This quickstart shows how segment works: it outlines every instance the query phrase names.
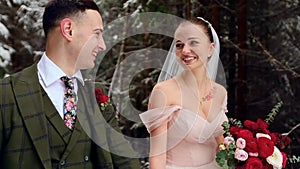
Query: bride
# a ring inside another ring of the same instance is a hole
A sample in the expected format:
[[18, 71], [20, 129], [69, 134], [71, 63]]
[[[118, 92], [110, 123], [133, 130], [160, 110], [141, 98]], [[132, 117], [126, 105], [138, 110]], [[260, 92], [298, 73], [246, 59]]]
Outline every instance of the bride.
[[159, 83], [154, 87], [149, 100], [148, 111], [144, 112], [140, 116], [147, 129], [150, 134], [150, 153], [149, 160], [151, 169], [218, 169], [215, 158], [219, 143], [223, 142], [223, 129], [221, 125], [227, 119], [226, 115], [227, 95], [226, 89], [221, 85], [215, 82], [218, 67], [220, 46], [217, 35], [210, 23], [202, 18], [198, 18], [182, 22], [177, 28], [174, 35], [174, 40], [171, 47], [158, 80]]

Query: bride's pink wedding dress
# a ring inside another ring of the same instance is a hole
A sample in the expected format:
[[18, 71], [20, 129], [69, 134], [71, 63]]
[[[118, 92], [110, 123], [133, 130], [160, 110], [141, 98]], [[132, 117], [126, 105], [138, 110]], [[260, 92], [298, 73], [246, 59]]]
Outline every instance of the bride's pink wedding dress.
[[208, 121], [199, 114], [191, 111], [191, 110], [180, 107], [182, 106], [175, 105], [162, 108], [155, 108], [142, 113], [140, 116], [148, 131], [150, 132], [166, 122], [168, 123], [168, 130], [160, 135], [151, 138], [153, 142], [161, 140], [161, 138], [167, 137], [167, 145], [157, 144], [155, 145], [159, 145], [152, 150], [152, 155], [158, 155], [165, 152], [167, 153], [167, 158], [166, 160], [167, 164], [166, 169], [221, 169], [216, 163], [215, 160], [216, 151], [218, 146], [215, 137], [222, 135], [224, 133], [222, 125], [223, 122], [228, 120], [225, 114], [227, 112], [226, 105], [226, 98], [220, 111], [212, 121]]

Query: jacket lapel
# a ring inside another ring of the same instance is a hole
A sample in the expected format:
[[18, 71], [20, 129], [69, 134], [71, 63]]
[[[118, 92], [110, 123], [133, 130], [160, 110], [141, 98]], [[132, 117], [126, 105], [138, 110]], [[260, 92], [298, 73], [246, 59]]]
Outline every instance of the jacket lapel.
[[30, 137], [31, 138], [37, 152], [45, 169], [52, 169], [49, 149], [48, 134], [46, 123], [47, 125], [46, 120], [44, 112], [44, 106], [42, 101], [42, 97], [41, 88], [38, 80], [37, 69], [37, 65], [35, 64], [16, 75], [15, 74], [12, 82], [13, 84], [13, 89], [16, 97], [16, 101], [19, 108], [20, 113], [23, 118], [24, 122]]
[[42, 89], [43, 97], [43, 101], [44, 107], [48, 108], [44, 110], [46, 117], [47, 118], [51, 125], [55, 130], [64, 142], [64, 144], [66, 144], [67, 145], [71, 137], [72, 132], [71, 131], [64, 123], [63, 120], [57, 111], [55, 107], [52, 103], [49, 97], [47, 96], [45, 91], [43, 90]]
[[94, 86], [90, 83], [85, 83], [84, 87], [80, 85], [79, 84], [78, 99], [78, 112], [77, 117], [78, 117], [77, 121], [79, 121], [81, 125], [82, 129], [82, 132], [84, 132], [99, 146], [107, 150], [109, 150], [107, 142], [106, 131], [106, 125], [105, 127], [106, 122], [101, 113], [95, 98], [94, 93]]

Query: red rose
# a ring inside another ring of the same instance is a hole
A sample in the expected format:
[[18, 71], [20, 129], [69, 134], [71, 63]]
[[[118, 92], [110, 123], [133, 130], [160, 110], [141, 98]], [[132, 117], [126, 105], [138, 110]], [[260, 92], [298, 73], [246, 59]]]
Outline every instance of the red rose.
[[286, 153], [282, 152], [281, 151], [283, 158], [282, 168], [285, 168], [286, 167], [287, 157]]
[[265, 133], [266, 134], [270, 134], [270, 131], [266, 128], [268, 128], [268, 124], [263, 120], [259, 118], [258, 118], [256, 123], [258, 127], [258, 128], [257, 132]]
[[285, 146], [286, 146], [292, 142], [290, 141], [292, 141], [290, 137], [283, 135], [281, 135], [281, 139]]
[[281, 134], [279, 133], [271, 133], [270, 136], [272, 141], [276, 144]]
[[245, 166], [246, 164], [246, 169], [263, 169], [263, 165], [261, 160], [259, 158], [253, 157], [249, 157], [248, 160], [247, 159]]
[[263, 158], [266, 158], [273, 154], [274, 150], [274, 145], [273, 141], [265, 137], [259, 137], [258, 139], [257, 137], [258, 150], [259, 156]]
[[258, 127], [261, 129], [267, 129], [268, 128], [268, 124], [263, 120], [259, 118], [258, 117], [256, 124], [257, 122]]
[[95, 89], [95, 94], [98, 105], [99, 104], [107, 102], [109, 99], [109, 97], [105, 95], [101, 89]]
[[279, 133], [271, 133], [270, 135], [272, 139], [272, 140], [275, 144], [280, 150], [284, 149], [289, 143], [290, 145], [291, 139], [287, 136], [283, 135]]
[[252, 137], [253, 138], [247, 138], [246, 141], [246, 145], [245, 150], [249, 153], [258, 153], [258, 150], [257, 139]]
[[240, 137], [244, 139], [251, 138], [253, 137], [253, 133], [250, 131], [246, 129], [240, 129], [237, 135], [237, 139], [238, 138]]
[[258, 125], [254, 122], [250, 120], [245, 120], [244, 122], [244, 126], [247, 128], [252, 129], [250, 130], [256, 131], [258, 129]]
[[273, 169], [273, 166], [270, 164], [265, 160], [263, 162], [263, 168], [266, 169]]
[[241, 128], [240, 128], [236, 126], [232, 126], [231, 128], [230, 126], [229, 132], [233, 135], [237, 135], [239, 131]]
[[277, 143], [276, 141], [276, 146], [281, 150], [282, 150], [286, 147], [285, 146], [282, 141], [278, 141]]

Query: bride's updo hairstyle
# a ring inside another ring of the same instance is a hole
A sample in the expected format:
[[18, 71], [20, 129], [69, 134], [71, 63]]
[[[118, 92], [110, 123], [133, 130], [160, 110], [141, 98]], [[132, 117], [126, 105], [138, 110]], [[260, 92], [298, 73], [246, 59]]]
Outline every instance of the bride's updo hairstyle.
[[192, 18], [189, 20], [182, 23], [182, 24], [186, 23], [190, 23], [200, 26], [202, 29], [203, 27], [203, 29], [205, 33], [209, 38], [210, 42], [213, 43], [214, 41], [211, 28], [212, 28], [212, 25], [207, 21], [200, 17], [196, 17], [198, 18]]

